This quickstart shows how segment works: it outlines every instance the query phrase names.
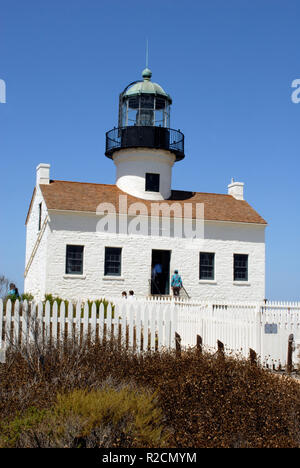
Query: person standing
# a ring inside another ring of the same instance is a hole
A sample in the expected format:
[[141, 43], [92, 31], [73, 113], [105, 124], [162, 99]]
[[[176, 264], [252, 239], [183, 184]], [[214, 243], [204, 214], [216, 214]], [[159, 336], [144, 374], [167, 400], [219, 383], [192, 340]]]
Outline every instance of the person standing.
[[173, 291], [173, 295], [177, 298], [180, 294], [180, 290], [183, 286], [182, 278], [181, 277], [178, 272], [178, 270], [175, 270], [173, 275], [171, 279], [171, 286]]
[[14, 283], [10, 283], [9, 288], [10, 288], [8, 294], [8, 296], [18, 299], [20, 298], [19, 292], [18, 289]]
[[161, 294], [161, 287], [162, 271], [162, 266], [158, 261], [154, 266], [152, 272], [152, 279], [154, 283], [155, 287], [156, 291], [157, 289], [158, 294]]
[[128, 299], [134, 299], [134, 292], [135, 291], [131, 290], [130, 289]]

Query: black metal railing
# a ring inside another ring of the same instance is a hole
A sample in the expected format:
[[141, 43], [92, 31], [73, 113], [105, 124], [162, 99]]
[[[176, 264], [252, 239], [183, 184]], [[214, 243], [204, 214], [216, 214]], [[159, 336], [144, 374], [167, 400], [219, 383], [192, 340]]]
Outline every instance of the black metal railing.
[[105, 152], [106, 156], [112, 158], [113, 153], [119, 149], [128, 148], [147, 147], [145, 148], [163, 149], [168, 150], [176, 155], [176, 160], [180, 160], [184, 158], [184, 134], [178, 130], [163, 127], [149, 126], [127, 126], [129, 127], [114, 128], [106, 133], [106, 150]]

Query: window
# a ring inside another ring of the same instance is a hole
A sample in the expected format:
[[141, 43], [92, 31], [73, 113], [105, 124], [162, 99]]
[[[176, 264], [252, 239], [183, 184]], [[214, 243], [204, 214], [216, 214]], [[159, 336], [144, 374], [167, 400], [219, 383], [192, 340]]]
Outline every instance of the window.
[[207, 253], [201, 252], [200, 255], [200, 271], [199, 276], [200, 280], [214, 280], [215, 278], [215, 274], [214, 270], [215, 270], [214, 266], [215, 262], [215, 254], [213, 253]]
[[234, 254], [234, 281], [248, 281], [248, 255], [240, 254]]
[[84, 248], [83, 246], [71, 245], [67, 245], [66, 254], [66, 274], [80, 275], [83, 274], [83, 254]]
[[42, 218], [42, 203], [40, 203], [39, 206], [39, 217], [38, 224], [38, 228], [39, 232], [41, 230]]
[[119, 248], [105, 247], [105, 262], [104, 275], [107, 276], [121, 276], [121, 254], [122, 250], [123, 249]]
[[146, 173], [146, 184], [145, 189], [146, 191], [159, 192], [160, 178], [160, 174]]

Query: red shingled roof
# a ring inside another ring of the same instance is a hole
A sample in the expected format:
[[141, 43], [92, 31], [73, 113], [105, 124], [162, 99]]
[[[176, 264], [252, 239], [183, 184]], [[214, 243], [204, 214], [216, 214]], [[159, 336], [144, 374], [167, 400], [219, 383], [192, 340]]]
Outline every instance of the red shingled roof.
[[211, 220], [262, 224], [267, 225], [266, 221], [245, 201], [238, 200], [230, 195], [209, 193], [190, 192], [182, 191], [172, 191], [171, 199], [159, 201], [146, 200], [131, 196], [123, 192], [115, 185], [98, 184], [62, 181], [51, 181], [49, 185], [40, 185], [41, 190], [46, 204], [49, 210], [55, 210], [87, 212], [96, 212], [98, 205], [104, 202], [111, 203], [115, 206], [117, 213], [119, 210], [119, 195], [127, 195], [127, 205], [129, 206], [133, 203], [142, 202], [146, 205], [150, 213], [151, 205], [164, 202], [170, 205], [176, 202], [181, 204], [188, 203], [193, 204], [193, 217], [196, 217], [196, 203], [204, 203], [204, 214], [205, 220]]

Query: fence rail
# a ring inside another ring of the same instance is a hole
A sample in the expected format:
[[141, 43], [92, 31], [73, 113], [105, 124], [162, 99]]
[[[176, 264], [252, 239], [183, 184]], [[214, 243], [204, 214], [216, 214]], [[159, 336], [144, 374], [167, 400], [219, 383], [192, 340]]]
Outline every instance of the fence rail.
[[23, 344], [33, 339], [35, 332], [32, 328], [30, 320], [40, 324], [43, 339], [49, 339], [54, 342], [69, 338], [88, 336], [94, 340], [106, 339], [111, 336], [125, 343], [127, 347], [139, 351], [163, 349], [176, 349], [175, 333], [181, 337], [181, 347], [193, 347], [197, 345], [197, 335], [201, 337], [203, 348], [216, 352], [218, 339], [223, 343], [225, 352], [234, 352], [248, 358], [250, 349], [256, 353], [263, 365], [273, 368], [286, 367], [288, 358], [287, 346], [292, 335], [295, 350], [293, 354], [294, 363], [299, 362], [300, 346], [300, 303], [266, 302], [233, 303], [221, 301], [198, 301], [167, 298], [141, 299], [127, 300], [113, 297], [105, 300], [90, 303], [61, 304], [17, 302], [13, 303], [9, 300], [5, 305], [0, 299], [0, 351], [15, 343]]

